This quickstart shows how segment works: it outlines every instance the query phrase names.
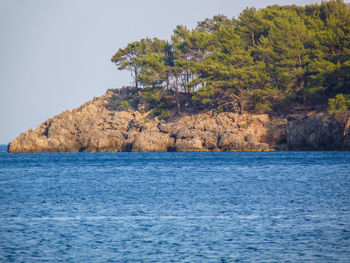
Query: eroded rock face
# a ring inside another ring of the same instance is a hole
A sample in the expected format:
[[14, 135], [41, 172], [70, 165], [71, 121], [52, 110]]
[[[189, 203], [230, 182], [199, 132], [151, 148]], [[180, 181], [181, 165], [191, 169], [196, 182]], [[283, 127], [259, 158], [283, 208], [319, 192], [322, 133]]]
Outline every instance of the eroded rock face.
[[135, 139], [133, 142], [132, 147], [132, 151], [137, 152], [165, 152], [174, 147], [175, 140], [169, 136], [169, 134], [159, 132], [155, 131], [144, 131], [136, 135]]
[[[21, 134], [8, 145], [8, 152], [71, 152], [86, 151], [117, 152], [126, 151], [143, 152], [154, 151], [158, 152], [171, 151], [247, 151], [296, 150], [343, 150], [350, 149], [349, 124], [343, 127], [336, 121], [329, 118], [326, 114], [309, 112], [309, 113], [270, 117], [265, 114], [255, 115], [249, 114], [241, 115], [234, 113], [219, 113], [207, 112], [190, 115], [185, 114], [164, 120], [153, 117], [146, 111], [147, 107], [138, 96], [139, 91], [123, 89], [119, 90], [109, 90], [106, 94], [71, 111], [66, 111], [54, 117], [39, 125], [36, 130], [31, 129]], [[123, 100], [129, 101], [132, 107], [128, 109], [121, 109], [120, 105]]]
[[287, 140], [287, 144], [296, 149], [319, 149], [321, 150], [346, 148], [343, 143], [345, 138], [343, 135], [344, 129], [334, 120], [329, 120], [329, 118], [323, 114], [316, 114], [312, 116], [300, 116], [296, 119], [287, 123], [286, 128]]

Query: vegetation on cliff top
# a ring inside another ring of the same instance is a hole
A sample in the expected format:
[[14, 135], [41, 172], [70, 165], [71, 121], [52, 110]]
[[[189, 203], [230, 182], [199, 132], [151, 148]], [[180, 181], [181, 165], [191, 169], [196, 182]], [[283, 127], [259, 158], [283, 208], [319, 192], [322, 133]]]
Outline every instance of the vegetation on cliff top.
[[197, 27], [191, 30], [181, 25], [176, 27], [170, 41], [148, 38], [130, 43], [124, 48], [120, 48], [112, 58], [119, 70], [129, 70], [137, 88], [143, 87], [143, 96], [154, 103], [154, 108], [161, 114], [175, 108], [178, 112], [190, 109], [215, 109], [219, 111], [231, 111], [243, 113], [244, 111], [265, 112], [287, 109], [297, 106], [308, 107], [326, 106], [329, 100], [329, 112], [334, 115], [349, 111], [350, 77], [350, 8], [341, 0], [332, 0], [318, 4], [314, 4], [303, 7], [293, 5], [283, 6], [274, 5], [263, 9], [247, 8], [236, 18], [229, 19], [221, 14], [197, 23]]

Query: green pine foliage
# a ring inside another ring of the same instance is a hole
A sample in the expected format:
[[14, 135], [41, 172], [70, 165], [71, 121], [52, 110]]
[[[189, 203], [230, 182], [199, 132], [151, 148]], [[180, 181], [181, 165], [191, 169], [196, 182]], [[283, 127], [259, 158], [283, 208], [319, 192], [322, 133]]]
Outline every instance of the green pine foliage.
[[330, 98], [329, 100], [329, 104], [328, 113], [331, 115], [338, 115], [350, 110], [350, 95], [338, 94], [334, 97], [336, 98]]
[[302, 7], [293, 5], [283, 6], [274, 5], [263, 9], [247, 8], [236, 18], [229, 19], [221, 14], [199, 22], [196, 28], [190, 29], [181, 25], [176, 27], [170, 41], [146, 38], [129, 44], [124, 48], [119, 49], [112, 58], [118, 69], [130, 71], [136, 87], [143, 87], [145, 96], [158, 108], [166, 104], [166, 100], [176, 101], [177, 111], [186, 110], [180, 101], [181, 95], [191, 96], [194, 105], [201, 109], [213, 109], [219, 111], [232, 111], [242, 113], [246, 111], [267, 112], [290, 109], [297, 105], [314, 106], [321, 106], [333, 109], [341, 99], [339, 93], [346, 99], [350, 93], [350, 8], [341, 0], [331, 0]]

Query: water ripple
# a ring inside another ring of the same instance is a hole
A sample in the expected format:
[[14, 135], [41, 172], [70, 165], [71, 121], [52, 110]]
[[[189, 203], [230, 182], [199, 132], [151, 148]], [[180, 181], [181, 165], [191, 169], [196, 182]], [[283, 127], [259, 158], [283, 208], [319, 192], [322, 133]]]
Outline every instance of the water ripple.
[[350, 152], [292, 152], [258, 153], [111, 153], [7, 154], [4, 147], [0, 147], [0, 262], [350, 262]]

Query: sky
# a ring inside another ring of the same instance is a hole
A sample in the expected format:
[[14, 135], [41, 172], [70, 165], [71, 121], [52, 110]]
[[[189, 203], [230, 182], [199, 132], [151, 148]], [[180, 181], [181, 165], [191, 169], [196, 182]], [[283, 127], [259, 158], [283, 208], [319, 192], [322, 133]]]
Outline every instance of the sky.
[[174, 1], [160, 0], [8, 0], [0, 0], [0, 144], [7, 144], [21, 133], [37, 126], [48, 119], [66, 110], [71, 110], [92, 99], [105, 93], [107, 89], [120, 87], [131, 84], [131, 79], [128, 73], [119, 71], [110, 60], [117, 50], [124, 47], [130, 42], [139, 40], [146, 37], [156, 37], [169, 40], [174, 28], [180, 24], [192, 29], [200, 21], [218, 14], [223, 14], [230, 18], [238, 16], [241, 11], [247, 7], [263, 8], [269, 5], [277, 4], [281, 5], [290, 4], [303, 5], [322, 2], [315, 0], [254, 0], [180, 0]]

